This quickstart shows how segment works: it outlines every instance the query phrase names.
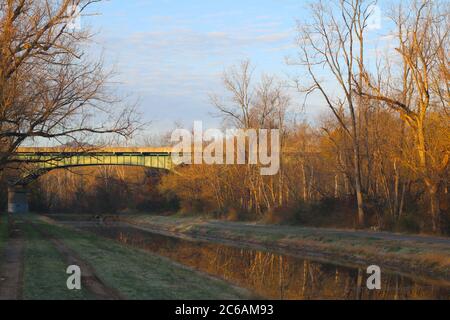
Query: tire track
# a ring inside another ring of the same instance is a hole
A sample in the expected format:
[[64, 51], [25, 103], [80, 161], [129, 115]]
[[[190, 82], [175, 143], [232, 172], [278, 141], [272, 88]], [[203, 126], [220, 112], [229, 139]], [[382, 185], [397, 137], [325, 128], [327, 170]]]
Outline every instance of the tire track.
[[124, 300], [127, 298], [115, 289], [108, 286], [98, 277], [94, 268], [89, 263], [85, 261], [73, 250], [66, 246], [66, 244], [61, 240], [54, 237], [31, 221], [29, 221], [30, 225], [40, 234], [54, 246], [57, 251], [61, 254], [68, 265], [76, 265], [80, 267], [81, 271], [81, 280], [82, 286], [88, 290], [97, 300]]

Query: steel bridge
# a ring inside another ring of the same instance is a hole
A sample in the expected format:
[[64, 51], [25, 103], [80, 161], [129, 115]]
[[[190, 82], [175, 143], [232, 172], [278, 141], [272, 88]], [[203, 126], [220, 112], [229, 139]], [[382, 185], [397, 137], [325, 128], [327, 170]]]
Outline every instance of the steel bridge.
[[137, 166], [161, 170], [172, 171], [175, 166], [172, 160], [171, 153], [171, 148], [115, 148], [85, 149], [83, 150], [71, 148], [28, 148], [24, 147], [18, 149], [15, 153], [13, 158], [19, 166], [25, 167], [21, 176], [10, 184], [8, 195], [8, 211], [12, 213], [24, 212], [28, 212], [28, 196], [27, 185], [50, 171], [57, 169], [90, 166]]
[[88, 166], [110, 165], [119, 166], [138, 166], [157, 169], [172, 170], [174, 166], [172, 161], [170, 148], [109, 148], [86, 150], [55, 148], [19, 148], [15, 153], [14, 158], [19, 164], [23, 163], [27, 165], [26, 174], [19, 179], [15, 184], [20, 185], [26, 185], [45, 173], [55, 169]]

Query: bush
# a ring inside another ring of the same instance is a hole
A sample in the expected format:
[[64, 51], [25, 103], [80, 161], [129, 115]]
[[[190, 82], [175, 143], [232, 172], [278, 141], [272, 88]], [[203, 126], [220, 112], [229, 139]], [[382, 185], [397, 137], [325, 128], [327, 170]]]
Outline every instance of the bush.
[[230, 208], [227, 213], [227, 220], [230, 221], [235, 221], [233, 222], [241, 221], [242, 219], [242, 215], [239, 211], [234, 208]]
[[420, 217], [416, 214], [412, 214], [408, 213], [400, 217], [400, 218], [397, 223], [397, 231], [403, 232], [414, 233], [419, 233], [421, 229], [420, 221]]
[[354, 224], [355, 211], [354, 204], [347, 201], [338, 200], [333, 198], [325, 198], [323, 200], [311, 203], [299, 202], [292, 207], [292, 214], [291, 223], [296, 224], [315, 227], [348, 227]]
[[265, 216], [265, 222], [269, 224], [275, 224], [294, 223], [295, 221], [295, 215], [296, 211], [294, 208], [290, 207], [275, 207], [277, 208], [272, 208], [268, 210]]
[[450, 212], [447, 210], [443, 210], [445, 211], [442, 211], [441, 221], [442, 231], [443, 235], [450, 236]]

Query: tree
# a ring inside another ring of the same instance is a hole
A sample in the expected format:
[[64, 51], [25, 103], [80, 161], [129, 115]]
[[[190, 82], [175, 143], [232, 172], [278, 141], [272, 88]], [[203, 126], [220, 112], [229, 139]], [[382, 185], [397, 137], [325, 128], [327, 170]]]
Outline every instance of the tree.
[[[278, 129], [281, 135], [280, 141], [282, 150], [284, 144], [285, 132], [286, 111], [290, 104], [290, 98], [281, 82], [273, 76], [263, 74], [258, 82], [253, 76], [253, 68], [249, 60], [244, 60], [237, 66], [233, 66], [223, 73], [223, 84], [227, 94], [223, 99], [216, 96], [211, 97], [212, 103], [225, 123], [230, 123], [237, 129]], [[281, 206], [283, 202], [283, 168], [281, 167], [276, 177], [262, 177], [260, 173], [261, 164], [255, 165], [249, 164], [243, 168], [235, 167], [234, 170], [242, 174], [236, 176], [240, 179], [244, 178], [243, 185], [246, 189], [242, 207], [243, 211], [255, 211], [259, 215], [275, 206]], [[278, 183], [278, 188], [275, 188], [275, 179]]]
[[12, 156], [15, 150], [25, 142], [46, 140], [55, 143], [81, 146], [92, 141], [99, 134], [117, 134], [128, 137], [134, 129], [134, 107], [120, 107], [114, 111], [112, 107], [117, 105], [118, 100], [106, 90], [110, 73], [105, 72], [101, 61], [91, 61], [85, 52], [92, 34], [85, 30], [76, 30], [72, 28], [71, 21], [75, 14], [82, 14], [86, 9], [100, 0], [62, 0], [58, 1], [44, 0], [40, 1], [28, 0], [0, 0], [0, 161], [0, 171], [17, 164]]
[[[307, 86], [299, 85], [300, 90], [308, 96], [315, 92], [319, 92], [345, 132], [352, 144], [354, 174], [353, 178], [357, 202], [359, 226], [364, 226], [365, 221], [364, 204], [361, 173], [361, 153], [358, 112], [358, 108], [362, 108], [364, 101], [355, 89], [354, 80], [361, 75], [364, 68], [364, 39], [368, 21], [374, 2], [361, 0], [337, 0], [325, 2], [319, 1], [311, 5], [312, 22], [304, 24], [299, 24], [299, 37], [300, 59], [298, 63], [306, 69], [312, 84]], [[337, 82], [340, 92], [337, 96], [333, 96], [333, 89], [328, 88], [325, 82], [320, 78], [324, 71], [333, 77]], [[346, 111], [350, 115], [347, 121]]]
[[[443, 186], [449, 161], [450, 152], [447, 144], [442, 144], [440, 150], [433, 151], [431, 146], [436, 144], [430, 140], [432, 115], [437, 116], [438, 109], [442, 107], [443, 111], [448, 110], [449, 94], [449, 64], [450, 4], [444, 2], [427, 0], [423, 1], [416, 0], [406, 8], [401, 4], [393, 10], [392, 19], [396, 26], [395, 34], [398, 46], [395, 50], [401, 62], [399, 71], [400, 77], [395, 79], [377, 76], [376, 81], [367, 70], [364, 74], [365, 85], [368, 89], [361, 93], [364, 97], [384, 103], [388, 107], [398, 113], [406, 125], [412, 130], [414, 137], [414, 144], [417, 156], [408, 165], [424, 182], [430, 198], [430, 207], [433, 231], [438, 233], [440, 229], [440, 216], [439, 193]], [[440, 119], [444, 126], [448, 127], [448, 114]], [[388, 64], [387, 69], [392, 69]]]

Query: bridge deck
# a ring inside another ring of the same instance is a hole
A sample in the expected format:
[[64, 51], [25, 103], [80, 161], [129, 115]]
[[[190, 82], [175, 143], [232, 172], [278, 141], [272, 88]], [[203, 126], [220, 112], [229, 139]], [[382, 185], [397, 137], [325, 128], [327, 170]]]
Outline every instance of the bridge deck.
[[114, 154], [168, 154], [172, 152], [172, 148], [170, 147], [128, 147], [117, 147], [95, 148], [75, 148], [53, 147], [19, 147], [15, 153], [18, 154], [105, 154], [103, 153]]

